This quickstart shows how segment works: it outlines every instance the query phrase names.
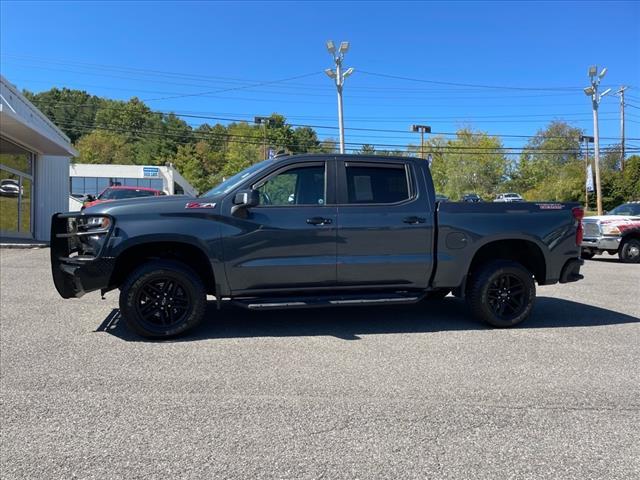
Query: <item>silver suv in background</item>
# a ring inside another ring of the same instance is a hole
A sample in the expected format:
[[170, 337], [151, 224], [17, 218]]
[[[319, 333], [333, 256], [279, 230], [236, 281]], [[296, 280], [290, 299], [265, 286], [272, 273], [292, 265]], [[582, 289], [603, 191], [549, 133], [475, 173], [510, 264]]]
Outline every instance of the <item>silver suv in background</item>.
[[502, 193], [504, 194], [500, 194], [492, 201], [497, 202], [524, 202], [524, 200], [519, 194], [515, 193]]

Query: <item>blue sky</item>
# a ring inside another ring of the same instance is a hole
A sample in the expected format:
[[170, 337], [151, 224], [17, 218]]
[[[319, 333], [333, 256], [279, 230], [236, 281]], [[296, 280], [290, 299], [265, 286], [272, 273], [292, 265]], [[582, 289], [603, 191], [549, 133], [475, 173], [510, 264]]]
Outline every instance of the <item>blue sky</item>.
[[[347, 129], [347, 142], [403, 145], [418, 138], [407, 132], [411, 123], [430, 124], [434, 132], [453, 132], [464, 125], [501, 135], [531, 135], [554, 119], [563, 119], [592, 133], [590, 103], [580, 89], [588, 84], [587, 68], [591, 63], [607, 67], [606, 86], [629, 85], [628, 104], [640, 105], [640, 2], [351, 2], [198, 2], [1, 2], [0, 71], [18, 87], [40, 92], [54, 86], [84, 89], [93, 94], [122, 99], [138, 96], [156, 110], [243, 119], [279, 111], [292, 123], [336, 127], [335, 87], [321, 71], [332, 65], [324, 46], [326, 39], [351, 41], [345, 64], [357, 69], [345, 86], [345, 127], [394, 130], [390, 133]], [[609, 144], [619, 135], [618, 98], [604, 98], [601, 108], [601, 134]], [[640, 108], [627, 108], [627, 137], [640, 138]], [[436, 84], [429, 81], [482, 85], [508, 88], [477, 88]], [[504, 137], [505, 146], [518, 146], [527, 140]], [[338, 137], [332, 128], [318, 128], [321, 137]], [[254, 86], [258, 83], [306, 75], [290, 81]], [[393, 75], [422, 81], [402, 80], [379, 75]]]

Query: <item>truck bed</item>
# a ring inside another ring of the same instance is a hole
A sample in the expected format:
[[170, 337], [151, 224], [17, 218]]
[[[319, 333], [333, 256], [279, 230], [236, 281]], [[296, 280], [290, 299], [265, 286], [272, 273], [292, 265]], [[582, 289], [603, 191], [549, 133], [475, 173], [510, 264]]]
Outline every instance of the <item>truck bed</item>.
[[508, 255], [516, 240], [537, 262], [545, 266], [544, 271], [540, 270], [535, 277], [539, 284], [549, 284], [558, 282], [567, 256], [579, 257], [579, 247], [576, 243], [576, 220], [572, 210], [581, 206], [577, 203], [521, 202], [506, 203], [498, 202], [477, 203], [457, 202], [438, 202], [435, 209], [436, 239], [435, 273], [431, 282], [433, 287], [452, 287], [463, 283], [465, 272], [469, 271], [473, 255], [484, 247], [500, 250], [502, 241], [504, 253]]

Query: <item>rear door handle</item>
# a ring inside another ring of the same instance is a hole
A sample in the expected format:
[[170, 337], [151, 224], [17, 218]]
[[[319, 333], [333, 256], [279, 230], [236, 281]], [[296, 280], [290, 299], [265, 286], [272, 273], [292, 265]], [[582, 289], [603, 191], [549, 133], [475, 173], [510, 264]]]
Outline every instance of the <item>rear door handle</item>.
[[422, 217], [412, 216], [408, 216], [410, 217], [405, 217], [403, 220], [404, 223], [412, 224], [416, 224], [425, 223], [426, 219]]
[[307, 224], [314, 225], [325, 225], [330, 224], [332, 223], [332, 219], [328, 218], [318, 217], [311, 217], [313, 218], [308, 218], [306, 221]]

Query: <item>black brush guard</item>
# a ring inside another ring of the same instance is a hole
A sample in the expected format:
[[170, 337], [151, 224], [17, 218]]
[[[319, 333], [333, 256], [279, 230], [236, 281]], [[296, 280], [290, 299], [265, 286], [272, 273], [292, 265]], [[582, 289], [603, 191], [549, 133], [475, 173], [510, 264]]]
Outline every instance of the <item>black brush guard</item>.
[[[114, 266], [114, 259], [103, 255], [105, 248], [114, 229], [114, 218], [108, 215], [100, 214], [93, 215], [78, 213], [59, 213], [52, 216], [50, 250], [53, 281], [58, 292], [64, 298], [80, 297], [88, 292], [107, 288]], [[89, 230], [86, 223], [92, 217], [109, 218], [109, 227], [105, 229], [100, 228]], [[98, 237], [105, 236], [98, 249], [85, 242], [83, 237]]]

